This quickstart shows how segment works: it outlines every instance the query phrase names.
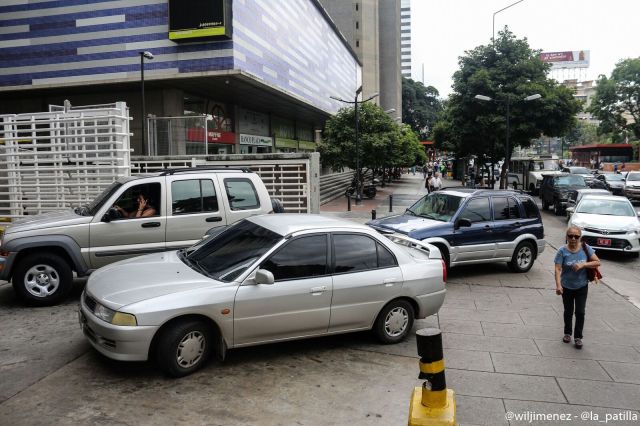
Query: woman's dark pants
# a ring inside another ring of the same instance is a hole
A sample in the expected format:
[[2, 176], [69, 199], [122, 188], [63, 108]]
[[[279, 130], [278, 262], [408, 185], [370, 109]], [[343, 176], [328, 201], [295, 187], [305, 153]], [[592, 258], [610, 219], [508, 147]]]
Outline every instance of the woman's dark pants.
[[574, 304], [576, 320], [574, 334], [573, 332], [574, 338], [582, 339], [583, 337], [582, 331], [583, 331], [585, 312], [585, 308], [588, 291], [588, 284], [576, 290], [564, 288], [562, 296], [564, 307], [564, 335], [572, 335], [572, 322], [574, 311]]

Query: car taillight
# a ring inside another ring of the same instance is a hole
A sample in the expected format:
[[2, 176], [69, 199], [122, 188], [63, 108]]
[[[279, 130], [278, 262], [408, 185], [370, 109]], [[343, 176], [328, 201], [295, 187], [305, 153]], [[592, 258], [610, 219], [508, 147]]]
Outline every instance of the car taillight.
[[443, 280], [446, 284], [447, 278], [447, 272], [446, 265], [445, 261], [441, 259], [442, 267], [443, 276]]

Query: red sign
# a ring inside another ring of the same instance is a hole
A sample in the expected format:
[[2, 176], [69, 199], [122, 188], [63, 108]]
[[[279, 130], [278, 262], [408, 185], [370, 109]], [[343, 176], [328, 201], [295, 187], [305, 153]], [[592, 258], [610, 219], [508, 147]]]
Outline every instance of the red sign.
[[[213, 130], [207, 132], [207, 141], [210, 143], [235, 144], [235, 132], [225, 132]], [[187, 131], [187, 141], [192, 142], [204, 142], [205, 128], [188, 128]]]
[[557, 62], [574, 61], [574, 56], [572, 51], [566, 51], [564, 52], [548, 52], [540, 54], [540, 59], [544, 62]]

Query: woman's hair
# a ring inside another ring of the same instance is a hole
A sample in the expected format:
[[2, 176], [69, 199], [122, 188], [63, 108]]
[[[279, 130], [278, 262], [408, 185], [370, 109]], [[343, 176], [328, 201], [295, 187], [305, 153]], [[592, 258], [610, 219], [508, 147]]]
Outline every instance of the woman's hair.
[[579, 232], [580, 235], [582, 235], [582, 229], [576, 226], [569, 226], [566, 231], [566, 234], [568, 234], [570, 230], [574, 230]]

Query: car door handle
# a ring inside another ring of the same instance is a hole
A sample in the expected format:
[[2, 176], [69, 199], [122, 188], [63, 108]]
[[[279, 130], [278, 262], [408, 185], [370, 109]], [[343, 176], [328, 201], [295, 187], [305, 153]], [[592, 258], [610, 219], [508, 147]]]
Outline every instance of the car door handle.
[[491, 232], [491, 226], [489, 225], [485, 225], [484, 228], [485, 231], [490, 232]]
[[391, 287], [395, 284], [399, 282], [400, 281], [396, 278], [388, 278], [383, 280], [383, 285], [384, 283], [385, 287]]
[[204, 220], [207, 222], [221, 222], [222, 220], [222, 218], [220, 217], [209, 217]]
[[325, 286], [319, 286], [317, 287], [313, 287], [310, 289], [310, 293], [314, 294], [315, 293], [322, 293], [326, 291], [327, 289], [327, 287]]
[[160, 227], [161, 225], [161, 223], [159, 222], [146, 222], [141, 225], [141, 227], [146, 228], [156, 227]]

